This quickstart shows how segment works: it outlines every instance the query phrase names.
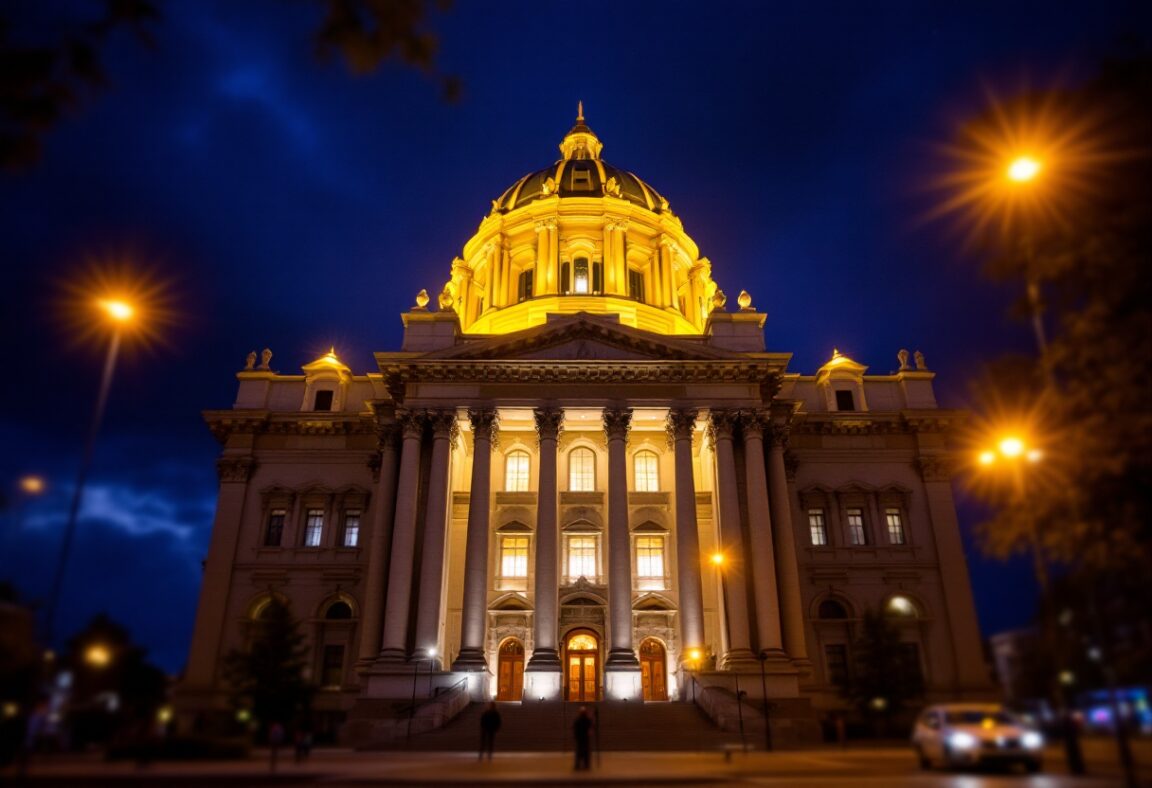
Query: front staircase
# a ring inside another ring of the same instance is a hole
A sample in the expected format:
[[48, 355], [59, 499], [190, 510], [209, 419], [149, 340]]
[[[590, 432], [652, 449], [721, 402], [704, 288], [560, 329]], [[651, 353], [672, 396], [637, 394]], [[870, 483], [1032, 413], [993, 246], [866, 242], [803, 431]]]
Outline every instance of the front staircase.
[[[695, 704], [680, 702], [655, 702], [645, 703], [614, 701], [584, 704], [555, 701], [497, 703], [503, 722], [496, 739], [496, 751], [570, 751], [573, 746], [572, 724], [582, 704], [599, 720], [594, 732], [593, 746], [605, 751], [679, 751], [716, 750], [741, 743], [739, 733], [721, 731]], [[479, 748], [480, 718], [487, 703], [472, 703], [441, 728], [378, 745], [382, 749], [425, 751], [465, 751]]]

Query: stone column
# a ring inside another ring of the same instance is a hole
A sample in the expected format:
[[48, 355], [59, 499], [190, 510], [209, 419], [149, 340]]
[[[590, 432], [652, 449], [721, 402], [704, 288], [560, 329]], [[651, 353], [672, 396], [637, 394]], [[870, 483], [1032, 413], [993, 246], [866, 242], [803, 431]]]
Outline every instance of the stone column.
[[785, 658], [781, 633], [780, 616], [770, 511], [764, 457], [763, 431], [767, 414], [748, 412], [741, 414], [744, 446], [750, 546], [751, 554], [755, 559], [751, 562], [759, 651], [768, 653], [769, 657]]
[[475, 408], [468, 411], [473, 439], [473, 454], [466, 545], [461, 641], [461, 651], [452, 666], [453, 670], [487, 670], [483, 644], [487, 626], [488, 563], [492, 442], [497, 424], [497, 412], [491, 408]]
[[385, 581], [395, 505], [396, 480], [398, 457], [399, 427], [394, 421], [378, 423], [377, 431], [380, 454], [380, 460], [369, 539], [368, 564], [360, 638], [359, 665], [365, 667], [375, 660], [379, 652], [383, 616]]
[[629, 296], [628, 262], [627, 257], [626, 234], [628, 222], [625, 218], [615, 222], [613, 234], [617, 275], [617, 293], [625, 297]]
[[614, 235], [615, 220], [609, 217], [602, 226], [602, 260], [604, 268], [604, 292], [608, 294], [616, 294], [620, 292], [617, 283], [617, 262]]
[[555, 688], [547, 682], [535, 682], [534, 689], [538, 696], [542, 695], [546, 683], [548, 695], [559, 688], [559, 674], [561, 670], [558, 649], [558, 517], [557, 446], [563, 419], [562, 411], [549, 408], [537, 408], [534, 412], [539, 441], [539, 465], [538, 506], [536, 526], [535, 571], [534, 649], [526, 669], [530, 672], [556, 673]]
[[549, 264], [548, 257], [549, 240], [546, 221], [538, 220], [534, 226], [537, 239], [536, 260], [536, 282], [535, 287], [538, 293], [542, 295], [552, 294], [557, 291], [555, 267]]
[[772, 425], [768, 472], [772, 520], [775, 524], [773, 531], [776, 551], [775, 555], [782, 615], [784, 647], [794, 662], [808, 663], [805, 632], [803, 605], [795, 544], [794, 527], [791, 514], [784, 457], [784, 452], [789, 430], [785, 423], [778, 421]]
[[[602, 416], [608, 444], [608, 533], [609, 597], [611, 636], [611, 647], [605, 662], [605, 672], [639, 671], [639, 663], [633, 649], [632, 590], [630, 535], [628, 519], [628, 504], [626, 447], [632, 413], [630, 408], [606, 408]], [[619, 694], [627, 689], [625, 681], [610, 690], [614, 697], [629, 697]]]
[[403, 438], [397, 488], [398, 492], [393, 530], [381, 648], [379, 661], [385, 663], [403, 663], [407, 657], [406, 644], [412, 587], [421, 447], [425, 418], [424, 414], [405, 411], [397, 414]]
[[756, 665], [755, 656], [750, 647], [748, 608], [744, 571], [751, 562], [737, 560], [744, 555], [733, 443], [733, 433], [738, 421], [738, 413], [725, 411], [713, 411], [711, 418], [711, 430], [716, 456], [718, 483], [719, 520], [722, 551], [726, 560], [720, 571], [723, 575], [724, 606], [728, 625], [728, 647], [721, 659], [721, 667], [725, 669], [738, 669]]
[[433, 438], [420, 573], [415, 645], [418, 654], [423, 654], [432, 647], [440, 654], [440, 633], [444, 603], [444, 566], [449, 487], [449, 467], [452, 446], [455, 442], [456, 419], [453, 411], [442, 411], [430, 415]]
[[701, 579], [701, 565], [692, 454], [693, 435], [698, 412], [694, 409], [674, 409], [668, 415], [668, 431], [674, 444], [675, 474], [675, 510], [678, 580], [682, 647], [680, 652], [682, 661], [687, 660], [691, 649], [702, 649], [704, 645], [704, 633]]
[[[548, 255], [547, 264], [550, 271], [555, 272], [552, 276], [558, 276], [559, 266], [559, 237], [558, 224], [556, 218], [546, 219], [548, 242]], [[559, 286], [555, 289], [559, 292]]]

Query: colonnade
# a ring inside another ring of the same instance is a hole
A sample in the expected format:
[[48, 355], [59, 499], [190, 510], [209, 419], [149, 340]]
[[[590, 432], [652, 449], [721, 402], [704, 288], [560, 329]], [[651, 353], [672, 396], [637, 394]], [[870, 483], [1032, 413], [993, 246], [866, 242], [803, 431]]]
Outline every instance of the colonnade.
[[[783, 453], [787, 432], [783, 414], [767, 411], [712, 410], [707, 428], [715, 456], [718, 539], [724, 553], [744, 560], [721, 571], [724, 620], [720, 668], [739, 670], [755, 666], [758, 654], [770, 659], [806, 660], [803, 615]], [[398, 412], [395, 422], [381, 425], [381, 450], [366, 591], [360, 665], [406, 664], [425, 655], [408, 653], [410, 623], [418, 651], [437, 644], [442, 613], [451, 449], [456, 438], [456, 411]], [[450, 665], [455, 670], [485, 670], [488, 611], [492, 452], [499, 421], [495, 406], [468, 410], [474, 445], [465, 551], [460, 651]], [[535, 538], [534, 649], [526, 669], [530, 673], [560, 673], [559, 612], [559, 544], [557, 454], [564, 413], [559, 408], [539, 407], [533, 411], [539, 444], [539, 476]], [[631, 532], [629, 527], [626, 449], [633, 411], [626, 407], [608, 407], [602, 414], [608, 450], [607, 517], [609, 645], [605, 673], [639, 671], [633, 638]], [[666, 425], [673, 451], [678, 613], [683, 657], [705, 646], [700, 540], [698, 532], [692, 444], [699, 412], [693, 408], [671, 408]], [[418, 505], [424, 435], [429, 426], [432, 438], [425, 474], [427, 481], [419, 576], [413, 575], [420, 510]], [[735, 448], [736, 439], [742, 440], [749, 540], [744, 544]], [[770, 441], [765, 465], [765, 440]]]

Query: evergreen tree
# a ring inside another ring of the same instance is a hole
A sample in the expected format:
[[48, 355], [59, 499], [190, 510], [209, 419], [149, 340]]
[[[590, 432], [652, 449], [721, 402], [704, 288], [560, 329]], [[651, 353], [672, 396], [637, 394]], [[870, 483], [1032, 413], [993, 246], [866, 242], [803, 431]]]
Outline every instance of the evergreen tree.
[[225, 675], [232, 688], [234, 705], [239, 709], [248, 709], [264, 731], [273, 723], [288, 725], [299, 712], [305, 710], [310, 703], [312, 690], [304, 675], [307, 650], [298, 622], [285, 602], [273, 596], [254, 624], [249, 647], [245, 649], [234, 649], [224, 657]]

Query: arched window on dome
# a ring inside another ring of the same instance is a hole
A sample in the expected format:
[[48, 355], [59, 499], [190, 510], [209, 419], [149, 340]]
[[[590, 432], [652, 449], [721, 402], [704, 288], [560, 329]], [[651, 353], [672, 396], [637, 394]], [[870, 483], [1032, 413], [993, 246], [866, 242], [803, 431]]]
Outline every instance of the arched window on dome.
[[589, 271], [589, 262], [587, 258], [583, 257], [577, 257], [574, 261], [573, 266], [574, 274], [573, 289], [576, 294], [586, 294], [590, 292]]
[[532, 298], [534, 285], [534, 269], [528, 269], [521, 272], [518, 277], [517, 298], [519, 302]]
[[628, 278], [629, 296], [634, 299], [643, 302], [645, 301], [644, 275], [641, 271], [630, 268], [628, 271]]

